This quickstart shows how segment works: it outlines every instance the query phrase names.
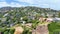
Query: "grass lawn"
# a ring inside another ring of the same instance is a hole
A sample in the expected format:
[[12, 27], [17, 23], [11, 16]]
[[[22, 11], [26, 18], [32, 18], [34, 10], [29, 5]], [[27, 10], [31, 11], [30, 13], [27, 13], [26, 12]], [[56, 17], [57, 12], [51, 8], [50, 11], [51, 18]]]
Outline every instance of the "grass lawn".
[[48, 25], [49, 33], [52, 34], [59, 34], [60, 30], [60, 23], [55, 22], [57, 23], [53, 22], [52, 23]]

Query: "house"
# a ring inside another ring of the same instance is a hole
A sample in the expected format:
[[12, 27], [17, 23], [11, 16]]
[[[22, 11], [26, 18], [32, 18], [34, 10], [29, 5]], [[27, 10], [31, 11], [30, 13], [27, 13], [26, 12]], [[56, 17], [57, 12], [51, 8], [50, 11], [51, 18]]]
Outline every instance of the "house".
[[44, 21], [46, 19], [47, 22], [56, 21], [60, 21], [60, 18], [55, 17], [55, 18], [48, 17], [48, 18], [41, 17], [40, 16], [39, 21]]
[[52, 19], [55, 21], [60, 21], [60, 18], [56, 18], [58, 17]]

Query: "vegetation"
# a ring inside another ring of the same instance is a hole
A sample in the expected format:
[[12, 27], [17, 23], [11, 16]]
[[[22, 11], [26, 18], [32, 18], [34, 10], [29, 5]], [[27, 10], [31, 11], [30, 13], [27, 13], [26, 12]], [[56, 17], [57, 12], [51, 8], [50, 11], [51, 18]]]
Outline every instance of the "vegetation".
[[58, 22], [52, 22], [52, 23], [48, 25], [50, 34], [55, 34], [53, 33], [58, 34], [59, 34], [60, 30], [60, 23]]
[[[20, 7], [20, 8], [17, 8], [17, 7], [3, 7], [3, 8], [0, 8], [0, 32], [3, 32], [4, 34], [9, 34], [10, 33], [10, 34], [13, 34], [14, 33], [14, 29], [13, 26], [17, 25], [18, 24], [21, 26], [26, 30], [24, 30], [23, 34], [31, 34], [31, 32], [30, 32], [31, 29], [35, 29], [39, 22], [40, 23], [40, 21], [38, 21], [40, 16], [46, 17], [47, 15], [49, 16], [52, 15], [52, 17], [60, 17], [60, 14], [59, 11], [48, 8], [30, 7], [29, 6], [28, 7]], [[56, 31], [60, 31], [60, 23], [57, 22], [53, 22], [47, 26], [49, 27], [50, 34]], [[21, 25], [21, 24], [32, 23], [33, 24], [31, 28], [27, 28], [27, 27]], [[57, 14], [58, 12], [59, 14]], [[58, 16], [55, 15], [58, 15]], [[3, 8], [5, 8], [3, 9]], [[49, 15], [48, 14], [49, 14]]]

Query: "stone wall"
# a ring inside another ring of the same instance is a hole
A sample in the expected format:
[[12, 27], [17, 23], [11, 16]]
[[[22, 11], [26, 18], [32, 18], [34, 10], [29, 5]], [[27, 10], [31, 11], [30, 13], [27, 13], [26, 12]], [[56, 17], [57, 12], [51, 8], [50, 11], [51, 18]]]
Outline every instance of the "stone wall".
[[36, 27], [36, 29], [32, 31], [32, 34], [49, 34], [48, 27], [48, 25], [40, 25]]

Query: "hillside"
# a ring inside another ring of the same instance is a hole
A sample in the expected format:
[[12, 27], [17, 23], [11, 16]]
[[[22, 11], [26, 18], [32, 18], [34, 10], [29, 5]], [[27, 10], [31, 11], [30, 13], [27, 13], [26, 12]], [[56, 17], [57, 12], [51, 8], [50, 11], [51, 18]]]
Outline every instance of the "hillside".
[[46, 16], [51, 17], [58, 17], [59, 16], [58, 12], [59, 14], [59, 11], [48, 8], [33, 7], [28, 6], [26, 7], [4, 7], [0, 8], [0, 31], [4, 32], [8, 29], [4, 30], [6, 29], [3, 30], [2, 28], [10, 28], [17, 24], [21, 24], [20, 25], [22, 24], [31, 23], [35, 26], [33, 27], [34, 29], [37, 24], [38, 23], [40, 22], [38, 21], [41, 15], [42, 16], [46, 18]]
[[[18, 7], [20, 8], [16, 7], [4, 7], [0, 8], [0, 17], [1, 19], [0, 20], [4, 18], [5, 18], [5, 21], [3, 22], [9, 21], [9, 20], [13, 23], [14, 21], [14, 24], [17, 19], [17, 22], [21, 22], [20, 19], [23, 18], [23, 21], [30, 22], [31, 22], [31, 20], [39, 19], [39, 18], [41, 15], [45, 17], [48, 16], [55, 16], [59, 14], [57, 14], [58, 12], [59, 11], [48, 8], [45, 8], [33, 7], [28, 6], [26, 7]], [[11, 20], [12, 20], [13, 21], [11, 21]]]
[[15, 12], [24, 12], [25, 14], [30, 13], [34, 13], [37, 14], [35, 13], [41, 14], [45, 14], [43, 15], [47, 14], [51, 14], [50, 15], [56, 14], [56, 16], [59, 11], [48, 8], [44, 8], [36, 7], [26, 6], [28, 7], [4, 7], [0, 8], [0, 12], [2, 13], [14, 11]]
[[[41, 10], [42, 11], [42, 10], [45, 10], [45, 13], [46, 11], [52, 11], [52, 12], [55, 12], [56, 10], [50, 9], [50, 8], [40, 8], [40, 7], [32, 7], [32, 6], [27, 6], [27, 7], [2, 7], [0, 8], [0, 11], [6, 11], [6, 10], [23, 9], [24, 10], [24, 9], [27, 9], [27, 10], [35, 10], [38, 11]], [[44, 12], [44, 11], [43, 11]]]

